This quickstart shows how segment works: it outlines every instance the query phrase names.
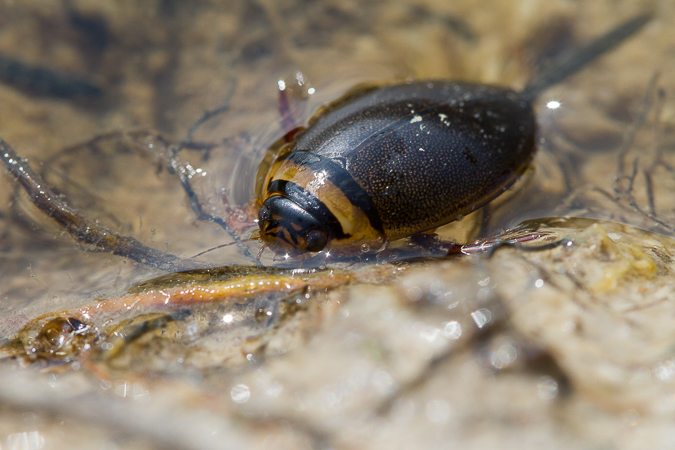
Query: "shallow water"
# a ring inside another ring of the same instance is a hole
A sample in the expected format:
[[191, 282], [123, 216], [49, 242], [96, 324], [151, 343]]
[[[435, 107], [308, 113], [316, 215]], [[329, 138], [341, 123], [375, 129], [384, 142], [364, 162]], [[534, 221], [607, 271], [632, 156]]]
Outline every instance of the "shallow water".
[[[228, 435], [233, 447], [265, 447], [261, 434], [280, 447], [346, 447], [368, 436], [376, 447], [389, 445], [406, 432], [409, 446], [433, 447], [436, 426], [459, 431], [473, 414], [486, 416], [476, 432], [458, 433], [455, 444], [478, 448], [487, 443], [519, 444], [505, 424], [516, 421], [529, 446], [594, 445], [608, 438], [599, 429], [615, 430], [628, 423], [634, 437], [650, 430], [668, 442], [669, 405], [655, 405], [649, 390], [621, 393], [630, 384], [599, 376], [585, 383], [575, 357], [599, 363], [612, 351], [601, 338], [597, 354], [559, 347], [560, 335], [538, 339], [542, 332], [530, 326], [557, 308], [569, 313], [582, 295], [598, 296], [593, 256], [587, 267], [562, 268], [572, 255], [525, 256], [501, 249], [495, 262], [457, 261], [425, 265], [407, 279], [365, 271], [350, 289], [308, 291], [310, 307], [269, 322], [242, 322], [234, 333], [215, 318], [256, 315], [245, 295], [236, 303], [187, 308], [188, 320], [156, 307], [150, 313], [173, 314], [167, 340], [140, 339], [117, 356], [79, 360], [44, 375], [6, 364], [5, 417], [26, 410], [39, 419], [7, 421], [7, 443], [22, 439], [60, 448], [63, 435], [130, 448], [165, 447], [218, 448], [223, 441], [210, 437], [213, 430]], [[194, 190], [211, 214], [226, 215], [225, 201], [238, 206], [252, 200], [255, 174], [266, 149], [283, 133], [278, 114], [278, 80], [297, 87], [290, 104], [295, 122], [304, 124], [318, 107], [360, 83], [445, 78], [523, 87], [533, 74], [535, 65], [595, 36], [648, 7], [642, 2], [481, 2], [306, 2], [181, 3], [176, 1], [58, 3], [31, 1], [0, 3], [0, 55], [85, 80], [102, 89], [101, 97], [57, 98], [29, 85], [0, 83], [0, 133], [67, 201], [94, 221], [157, 248], [186, 258], [231, 240], [217, 224], [197, 221], [177, 178], [164, 165], [169, 144], [183, 142], [202, 113], [229, 106], [199, 126], [192, 139], [210, 150], [182, 149], [178, 161], [191, 171]], [[653, 235], [605, 224], [609, 236], [664, 256], [657, 290], [639, 251], [617, 250], [606, 258], [618, 264], [607, 270], [623, 294], [663, 297], [670, 282], [667, 270], [674, 225], [672, 59], [669, 51], [675, 7], [665, 0], [648, 3], [656, 18], [640, 34], [570, 79], [546, 91], [537, 102], [540, 147], [530, 172], [502, 199], [490, 207], [490, 222], [482, 231], [492, 235], [527, 220], [563, 216], [609, 220], [657, 233]], [[0, 287], [3, 341], [35, 316], [122, 295], [130, 286], [163, 273], [110, 255], [84, 251], [38, 212], [5, 176], [0, 181], [1, 222]], [[535, 307], [541, 267], [563, 272], [582, 286], [544, 311], [526, 312]], [[481, 211], [439, 232], [444, 237], [469, 241], [476, 237]], [[200, 260], [218, 265], [251, 263], [232, 246], [205, 254]], [[654, 378], [667, 380], [668, 358], [655, 350], [653, 360], [635, 362]], [[100, 329], [135, 329], [133, 308]], [[562, 236], [585, 228], [593, 222], [552, 223]], [[637, 333], [630, 354], [647, 353], [653, 341]], [[437, 387], [443, 374], [451, 378], [450, 386], [469, 393], [463, 398]], [[571, 419], [600, 408], [598, 421], [580, 426]], [[491, 371], [501, 372], [516, 359], [519, 365], [496, 383], [489, 380]], [[485, 390], [497, 402], [471, 406], [470, 399]], [[287, 302], [285, 294], [257, 300], [265, 308]], [[71, 420], [59, 428], [46, 411], [57, 411]], [[510, 286], [502, 279], [515, 269], [525, 274]], [[252, 351], [236, 340], [255, 335]], [[488, 321], [505, 329], [481, 334]], [[575, 324], [575, 310], [556, 329]], [[338, 432], [373, 414], [344, 436]], [[617, 325], [602, 315], [603, 331]], [[579, 240], [598, 246], [593, 233]], [[107, 412], [103, 421], [91, 413], [99, 408]], [[244, 429], [232, 430], [234, 421], [244, 421]], [[172, 429], [166, 423], [193, 424]], [[83, 424], [101, 431], [87, 434]], [[197, 406], [183, 400], [194, 394]], [[608, 384], [620, 393], [607, 395]], [[635, 428], [645, 414], [645, 428]], [[297, 89], [299, 73], [306, 84]]]

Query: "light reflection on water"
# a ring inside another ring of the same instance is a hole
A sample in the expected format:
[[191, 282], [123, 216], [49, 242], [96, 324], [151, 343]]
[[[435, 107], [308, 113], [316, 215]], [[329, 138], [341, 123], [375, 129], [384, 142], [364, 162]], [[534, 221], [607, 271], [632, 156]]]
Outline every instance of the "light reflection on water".
[[123, 398], [127, 398], [131, 399], [135, 401], [150, 401], [150, 393], [147, 388], [143, 384], [136, 382], [132, 382], [123, 380], [119, 380], [114, 382], [114, 393], [118, 396]]
[[45, 444], [45, 440], [41, 433], [37, 431], [31, 431], [27, 432], [15, 433], [9, 435], [6, 440], [6, 445], [9, 450], [38, 450], [43, 448]]
[[671, 382], [675, 374], [675, 361], [671, 359], [661, 362], [652, 369], [654, 375], [660, 380], [666, 382]]
[[425, 407], [425, 411], [428, 418], [434, 423], [439, 425], [446, 424], [450, 420], [451, 416], [451, 408], [447, 401], [443, 400], [430, 400]]

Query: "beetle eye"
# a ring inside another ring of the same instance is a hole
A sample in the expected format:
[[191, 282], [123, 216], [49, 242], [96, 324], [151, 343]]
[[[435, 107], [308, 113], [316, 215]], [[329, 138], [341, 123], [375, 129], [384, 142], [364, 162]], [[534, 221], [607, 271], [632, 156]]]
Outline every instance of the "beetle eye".
[[327, 242], [327, 235], [323, 232], [319, 230], [312, 230], [308, 235], [306, 241], [306, 250], [312, 252], [318, 252], [322, 250], [326, 246]]
[[259, 211], [259, 221], [262, 222], [268, 222], [272, 220], [272, 214], [270, 210], [270, 208], [267, 204], [263, 204]]
[[273, 251], [280, 253], [290, 253], [297, 254], [305, 251], [317, 252], [323, 249], [327, 244], [330, 236], [329, 232], [316, 217], [292, 200], [279, 195], [275, 195], [267, 198], [261, 207], [259, 213], [259, 219], [260, 235]]

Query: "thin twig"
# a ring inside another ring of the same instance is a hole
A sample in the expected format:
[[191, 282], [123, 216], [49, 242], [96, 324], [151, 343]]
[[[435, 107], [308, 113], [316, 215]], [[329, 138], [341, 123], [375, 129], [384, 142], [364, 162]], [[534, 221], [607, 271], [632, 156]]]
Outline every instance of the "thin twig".
[[216, 116], [224, 113], [229, 110], [231, 102], [236, 86], [236, 78], [232, 77], [222, 104], [214, 109], [205, 111], [189, 128], [185, 138], [182, 142], [169, 148], [169, 155], [167, 164], [169, 171], [176, 174], [179, 178], [181, 185], [187, 196], [190, 203], [191, 208], [196, 215], [197, 220], [214, 222], [226, 231], [236, 244], [239, 251], [255, 265], [259, 266], [262, 264], [253, 257], [249, 250], [243, 243], [239, 236], [232, 230], [224, 219], [205, 212], [199, 197], [196, 193], [190, 181], [191, 176], [186, 166], [178, 162], [178, 155], [182, 149], [189, 148], [193, 142], [194, 136], [200, 127], [207, 121]]
[[656, 209], [655, 201], [654, 197], [652, 176], [651, 175], [651, 171], [646, 170], [642, 173], [645, 179], [647, 198], [648, 196], [648, 203], [651, 213], [654, 217], [658, 216]]
[[204, 268], [200, 263], [188, 260], [148, 247], [131, 237], [119, 235], [96, 224], [69, 207], [44, 182], [33, 170], [26, 161], [19, 157], [13, 149], [0, 136], [0, 156], [7, 170], [23, 188], [35, 206], [58, 224], [75, 239], [81, 243], [93, 245], [99, 249], [120, 256], [125, 257], [145, 265], [170, 272]]
[[634, 181], [637, 175], [638, 158], [635, 158], [633, 164], [633, 171], [631, 176], [630, 176], [628, 189], [623, 193], [627, 198], [629, 203], [632, 208], [645, 217], [657, 223], [662, 226], [666, 229], [670, 231], [675, 231], [674, 227], [659, 219], [654, 214], [644, 211], [638, 204], [633, 194]]
[[644, 124], [647, 116], [652, 106], [653, 102], [654, 93], [660, 74], [657, 72], [652, 75], [650, 80], [642, 103], [642, 107], [637, 117], [630, 127], [619, 151], [617, 169], [618, 176], [622, 176], [625, 175], [625, 158], [632, 146], [637, 132]]
[[189, 128], [183, 141], [173, 148], [172, 151], [171, 157], [175, 158], [180, 150], [190, 147], [194, 140], [194, 136], [199, 128], [206, 122], [212, 118], [221, 114], [229, 110], [231, 102], [237, 83], [236, 77], [231, 77], [229, 85], [226, 92], [224, 101], [217, 107], [211, 110], [205, 111]]

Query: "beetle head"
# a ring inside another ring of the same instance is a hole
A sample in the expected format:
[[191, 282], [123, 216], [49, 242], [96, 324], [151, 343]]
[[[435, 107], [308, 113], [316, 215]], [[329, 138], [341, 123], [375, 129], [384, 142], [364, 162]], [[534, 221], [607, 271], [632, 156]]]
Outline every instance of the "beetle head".
[[286, 253], [292, 255], [307, 252], [320, 252], [328, 242], [330, 234], [327, 226], [306, 210], [289, 198], [278, 195], [267, 197], [260, 209], [258, 218], [259, 220], [260, 236], [275, 253]]

